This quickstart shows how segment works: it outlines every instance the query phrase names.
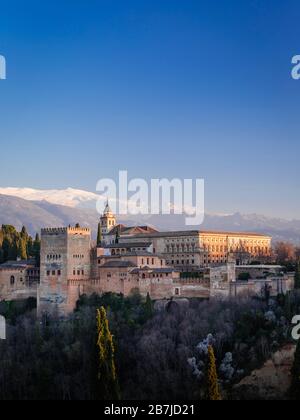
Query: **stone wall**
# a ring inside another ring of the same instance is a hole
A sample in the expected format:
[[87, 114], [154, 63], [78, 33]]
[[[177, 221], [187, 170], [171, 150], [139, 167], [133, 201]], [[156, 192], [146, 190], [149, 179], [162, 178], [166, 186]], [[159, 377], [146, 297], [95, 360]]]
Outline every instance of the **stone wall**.
[[37, 296], [37, 291], [38, 283], [28, 281], [28, 274], [26, 268], [19, 268], [21, 269], [13, 268], [0, 268], [0, 300], [20, 300], [27, 299], [31, 297], [36, 298]]

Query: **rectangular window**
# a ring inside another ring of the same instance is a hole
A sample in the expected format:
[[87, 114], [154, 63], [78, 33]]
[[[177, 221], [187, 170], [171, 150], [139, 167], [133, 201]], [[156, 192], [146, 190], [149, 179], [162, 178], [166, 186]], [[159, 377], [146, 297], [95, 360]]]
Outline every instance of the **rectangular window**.
[[55, 276], [56, 273], [54, 269], [52, 272], [52, 276]]
[[58, 276], [61, 276], [61, 270], [58, 270]]
[[47, 271], [47, 276], [50, 276], [50, 271]]

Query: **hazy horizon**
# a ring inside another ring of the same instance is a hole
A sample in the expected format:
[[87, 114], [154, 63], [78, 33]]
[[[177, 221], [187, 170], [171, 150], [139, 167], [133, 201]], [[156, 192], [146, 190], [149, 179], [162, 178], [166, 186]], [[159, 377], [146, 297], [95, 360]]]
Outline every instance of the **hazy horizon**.
[[[94, 201], [98, 199], [100, 195], [96, 192], [78, 189], [70, 187], [63, 189], [50, 189], [46, 190], [27, 187], [22, 188], [16, 187], [2, 187], [0, 184], [0, 195], [4, 195], [21, 198], [30, 201], [39, 201], [44, 200], [50, 203], [69, 207], [80, 208], [85, 208], [96, 209]], [[269, 218], [280, 219], [288, 221], [300, 221], [300, 217], [293, 218], [283, 217], [279, 215], [255, 212], [248, 213], [244, 213], [238, 209], [228, 212], [223, 212], [216, 210], [205, 209], [205, 214], [215, 216], [232, 216], [236, 214], [241, 214], [246, 216], [250, 216], [254, 215], [259, 216], [263, 216]], [[86, 207], [83, 200], [90, 201], [91, 205]], [[106, 197], [103, 196], [103, 208], [105, 207]], [[67, 191], [69, 191], [71, 195], [70, 197], [65, 196]], [[81, 199], [81, 204], [78, 200], [79, 196]], [[83, 197], [79, 195], [83, 193]]]

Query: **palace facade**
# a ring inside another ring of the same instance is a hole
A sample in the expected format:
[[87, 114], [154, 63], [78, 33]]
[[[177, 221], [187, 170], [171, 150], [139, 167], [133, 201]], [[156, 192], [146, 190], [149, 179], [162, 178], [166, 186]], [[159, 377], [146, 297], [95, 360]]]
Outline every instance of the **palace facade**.
[[[40, 273], [38, 280], [36, 268], [28, 263], [22, 262], [9, 263], [0, 267], [0, 300], [17, 298], [26, 295], [26, 291], [32, 296], [37, 296], [39, 314], [55, 310], [64, 315], [72, 311], [81, 295], [85, 294], [113, 292], [127, 296], [136, 292], [156, 300], [178, 298], [207, 298], [221, 294], [229, 296], [239, 294], [239, 290], [257, 292], [263, 283], [258, 281], [237, 283], [236, 270], [255, 260], [266, 261], [271, 257], [271, 237], [253, 233], [191, 231], [161, 232], [146, 226], [127, 227], [119, 224], [107, 204], [100, 221], [102, 240], [96, 247], [93, 243], [90, 229], [77, 227], [42, 229], [41, 238]], [[269, 283], [275, 287], [280, 278], [282, 291], [290, 287], [289, 279], [276, 272], [276, 276], [271, 272], [268, 276]]]

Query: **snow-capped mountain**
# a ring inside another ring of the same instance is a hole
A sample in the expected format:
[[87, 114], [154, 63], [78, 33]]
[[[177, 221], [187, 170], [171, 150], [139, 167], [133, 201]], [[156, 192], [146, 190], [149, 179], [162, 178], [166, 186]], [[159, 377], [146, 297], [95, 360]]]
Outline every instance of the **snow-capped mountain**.
[[[96, 232], [99, 215], [96, 210], [96, 203], [100, 197], [104, 205], [106, 198], [90, 192], [70, 188], [63, 190], [39, 190], [27, 188], [0, 188], [0, 224], [12, 224], [19, 228], [25, 225], [32, 232], [38, 231], [41, 227], [56, 226], [63, 226], [78, 222], [83, 226], [89, 226]], [[247, 215], [237, 213], [233, 214], [206, 214], [204, 223], [197, 228], [205, 230], [212, 230], [256, 232], [271, 235], [276, 242], [282, 240], [300, 244], [300, 220], [288, 220], [273, 218], [255, 214]], [[129, 216], [118, 218], [119, 222], [129, 225], [146, 224], [153, 226], [162, 231], [196, 229], [185, 225], [185, 216], [179, 215], [163, 216], [165, 215]]]
[[48, 190], [43, 190], [28, 188], [9, 188], [0, 188], [0, 194], [3, 195], [15, 197], [30, 201], [47, 201], [48, 203], [71, 207], [76, 208], [94, 208], [95, 210], [96, 203], [100, 196], [94, 193], [76, 189], [69, 188], [61, 190], [56, 189]]

